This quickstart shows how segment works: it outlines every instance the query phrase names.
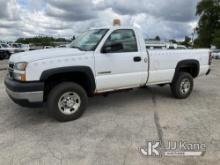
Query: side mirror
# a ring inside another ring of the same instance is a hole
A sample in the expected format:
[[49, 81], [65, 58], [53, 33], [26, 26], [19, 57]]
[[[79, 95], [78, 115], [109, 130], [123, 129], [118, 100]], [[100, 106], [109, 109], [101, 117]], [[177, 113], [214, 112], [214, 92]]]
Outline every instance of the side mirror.
[[122, 50], [123, 50], [123, 44], [121, 43], [114, 43], [110, 45], [105, 45], [102, 50], [102, 53], [109, 53], [118, 52]]

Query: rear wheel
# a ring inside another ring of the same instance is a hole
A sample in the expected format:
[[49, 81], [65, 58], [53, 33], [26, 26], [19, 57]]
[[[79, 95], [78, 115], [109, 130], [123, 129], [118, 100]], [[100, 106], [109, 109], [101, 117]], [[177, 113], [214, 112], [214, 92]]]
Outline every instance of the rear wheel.
[[175, 97], [179, 99], [183, 99], [188, 97], [191, 93], [192, 92], [194, 83], [193, 82], [193, 78], [189, 73], [181, 72], [177, 74], [174, 79], [171, 85], [170, 85], [172, 93], [174, 96]]
[[48, 97], [48, 107], [49, 111], [57, 120], [62, 121], [68, 121], [78, 119], [83, 113], [87, 106], [88, 99], [85, 90], [79, 85], [75, 83], [67, 82], [65, 82], [58, 85], [52, 89]]

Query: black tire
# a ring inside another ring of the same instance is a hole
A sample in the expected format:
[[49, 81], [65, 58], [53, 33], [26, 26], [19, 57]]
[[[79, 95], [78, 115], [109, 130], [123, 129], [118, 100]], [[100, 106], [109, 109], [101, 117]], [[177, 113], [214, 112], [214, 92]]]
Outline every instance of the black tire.
[[[63, 122], [68, 121], [75, 120], [82, 116], [83, 113], [87, 106], [88, 100], [88, 98], [86, 93], [84, 89], [79, 85], [75, 83], [69, 82], [64, 82], [60, 84], [59, 84], [52, 89], [49, 94], [47, 102], [49, 113], [59, 121]], [[61, 108], [65, 107], [66, 109], [67, 105], [67, 101], [69, 101], [69, 99], [63, 99], [65, 104], [65, 106], [61, 105], [64, 106], [60, 108], [59, 109], [60, 101], [62, 98], [66, 98], [62, 95], [69, 92], [70, 94], [71, 92], [77, 95], [78, 99], [78, 103], [77, 103], [76, 99], [73, 104], [79, 104], [79, 108], [68, 110], [73, 114], [66, 114], [65, 115], [64, 109]]]
[[10, 57], [10, 53], [8, 52], [5, 53], [5, 58], [3, 59], [9, 59]]
[[171, 89], [172, 93], [173, 94], [175, 98], [181, 99], [185, 99], [185, 98], [189, 97], [189, 96], [191, 93], [193, 89], [194, 84], [193, 79], [193, 78], [189, 73], [181, 72], [179, 73], [175, 76], [173, 81], [172, 84], [170, 84]]

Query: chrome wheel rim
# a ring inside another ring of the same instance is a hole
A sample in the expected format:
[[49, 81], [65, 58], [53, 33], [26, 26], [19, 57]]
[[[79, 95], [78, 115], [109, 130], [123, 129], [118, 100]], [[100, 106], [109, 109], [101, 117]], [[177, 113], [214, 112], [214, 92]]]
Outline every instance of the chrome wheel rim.
[[189, 92], [191, 87], [191, 83], [190, 83], [189, 79], [183, 79], [180, 85], [180, 92], [184, 95], [188, 94], [188, 92]]
[[77, 93], [73, 92], [67, 92], [63, 94], [60, 98], [58, 102], [58, 107], [61, 112], [62, 113], [66, 115], [70, 115], [76, 112], [79, 108], [81, 104], [81, 100], [80, 97]]

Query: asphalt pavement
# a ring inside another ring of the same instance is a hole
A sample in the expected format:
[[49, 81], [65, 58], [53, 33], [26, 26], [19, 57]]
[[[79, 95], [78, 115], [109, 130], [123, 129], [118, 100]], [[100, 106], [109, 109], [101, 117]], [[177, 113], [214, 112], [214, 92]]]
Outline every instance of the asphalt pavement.
[[[164, 164], [169, 165], [173, 164], [192, 165], [219, 164], [220, 160], [220, 60], [213, 62], [212, 71], [210, 75], [195, 80], [195, 85], [193, 93], [188, 99], [182, 100], [178, 100], [173, 98], [170, 91], [169, 86], [161, 87], [155, 86], [144, 89], [136, 89], [129, 92], [116, 93], [108, 96], [109, 97], [98, 96], [89, 99], [89, 105], [84, 115], [78, 120], [65, 123], [61, 123], [48, 116], [45, 108], [23, 108], [13, 103], [6, 94], [3, 81], [7, 71], [7, 61], [0, 61], [0, 164], [23, 164], [25, 165], [36, 164], [91, 165], [155, 165]], [[159, 141], [165, 146], [168, 141], [185, 141], [189, 143], [197, 143], [206, 145], [206, 151], [203, 156], [195, 157], [190, 156], [162, 157], [145, 156], [139, 150], [141, 146], [146, 146], [146, 141]]]

